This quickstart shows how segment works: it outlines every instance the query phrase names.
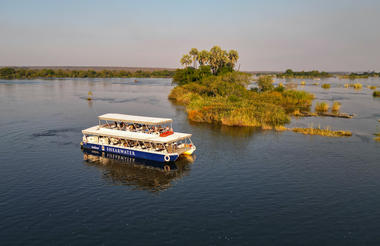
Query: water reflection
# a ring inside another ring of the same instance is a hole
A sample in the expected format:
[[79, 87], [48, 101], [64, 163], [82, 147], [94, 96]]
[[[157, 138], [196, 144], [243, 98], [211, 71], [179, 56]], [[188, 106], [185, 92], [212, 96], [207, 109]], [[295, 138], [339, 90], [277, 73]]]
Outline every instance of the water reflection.
[[200, 129], [205, 129], [210, 130], [218, 134], [220, 133], [225, 136], [237, 137], [242, 138], [250, 137], [257, 133], [265, 133], [269, 131], [264, 131], [257, 127], [239, 127], [220, 125], [216, 125], [205, 123], [201, 123], [195, 122], [188, 120], [189, 124]]
[[195, 157], [182, 157], [175, 162], [170, 164], [153, 162], [145, 160], [136, 159], [131, 157], [127, 157], [109, 153], [100, 152], [92, 150], [83, 150], [84, 160], [85, 165], [98, 167], [102, 171], [103, 177], [106, 181], [116, 185], [125, 185], [132, 186], [138, 190], [146, 190], [152, 192], [156, 192], [168, 189], [172, 184], [172, 182], [189, 174], [190, 170], [190, 165], [194, 160]]

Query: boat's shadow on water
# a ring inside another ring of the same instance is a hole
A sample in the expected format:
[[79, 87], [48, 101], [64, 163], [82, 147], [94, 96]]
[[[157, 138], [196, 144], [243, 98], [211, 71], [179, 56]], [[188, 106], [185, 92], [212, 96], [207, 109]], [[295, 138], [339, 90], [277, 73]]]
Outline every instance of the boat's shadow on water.
[[111, 184], [116, 185], [124, 185], [131, 186], [135, 189], [140, 190], [144, 190], [154, 192], [165, 190], [172, 186], [172, 182], [189, 174], [190, 170], [190, 164], [194, 162], [195, 157], [189, 156], [180, 157], [175, 163], [162, 163], [128, 157], [115, 154], [90, 150], [83, 150], [84, 160], [85, 165], [96, 167], [100, 169], [105, 180]]

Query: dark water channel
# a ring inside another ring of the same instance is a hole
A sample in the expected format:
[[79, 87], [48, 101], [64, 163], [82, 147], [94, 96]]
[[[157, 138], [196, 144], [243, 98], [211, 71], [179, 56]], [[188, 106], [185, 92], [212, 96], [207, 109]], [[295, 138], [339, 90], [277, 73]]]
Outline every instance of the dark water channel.
[[[315, 92], [318, 101], [338, 101], [342, 103], [341, 111], [356, 114], [354, 119], [317, 118], [293, 119], [291, 125], [305, 127], [312, 125], [353, 131], [354, 136], [347, 138], [331, 138], [301, 135], [290, 132], [261, 131], [248, 128], [232, 128], [189, 123], [183, 109], [166, 100], [172, 85], [169, 79], [141, 79], [136, 83], [131, 79], [78, 79], [74, 80], [34, 80], [0, 81], [0, 236], [2, 245], [60, 245], [97, 244], [150, 245], [379, 245], [380, 238], [380, 143], [373, 141], [373, 134], [380, 131], [380, 99], [373, 99], [367, 84], [380, 86], [380, 79], [361, 80], [365, 87], [358, 91], [342, 87], [346, 80], [329, 79], [333, 87], [327, 90], [311, 85], [313, 81], [307, 80], [307, 86], [297, 88]], [[97, 123], [97, 116], [109, 112], [173, 118], [175, 131], [193, 133], [192, 139], [198, 148], [194, 159], [183, 159], [172, 166], [172, 171], [166, 174], [159, 165], [113, 156], [99, 156], [94, 153], [83, 153], [80, 148], [81, 130]], [[86, 101], [88, 91], [92, 91], [94, 100]]]

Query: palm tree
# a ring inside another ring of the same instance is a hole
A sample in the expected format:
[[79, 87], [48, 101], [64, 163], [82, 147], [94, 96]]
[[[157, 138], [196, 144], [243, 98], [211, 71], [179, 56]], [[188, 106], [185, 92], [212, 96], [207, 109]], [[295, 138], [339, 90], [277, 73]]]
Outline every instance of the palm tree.
[[193, 67], [196, 68], [196, 61], [197, 63], [199, 53], [197, 49], [196, 48], [192, 48], [189, 53], [190, 56], [192, 56], [193, 63]]
[[192, 59], [190, 55], [186, 54], [184, 55], [183, 56], [180, 61], [181, 64], [186, 67], [190, 66], [192, 62]]
[[218, 46], [215, 46], [210, 49], [210, 59], [209, 63], [214, 74], [216, 74], [220, 68], [224, 66], [227, 61], [228, 63], [228, 56], [227, 52], [223, 50]]
[[239, 58], [238, 52], [235, 50], [230, 50], [228, 54], [229, 61], [232, 67], [233, 68], [234, 68], [236, 63]]
[[208, 62], [209, 64], [210, 54], [207, 50], [203, 50], [199, 52], [198, 56], [198, 60], [200, 65], [206, 65]]

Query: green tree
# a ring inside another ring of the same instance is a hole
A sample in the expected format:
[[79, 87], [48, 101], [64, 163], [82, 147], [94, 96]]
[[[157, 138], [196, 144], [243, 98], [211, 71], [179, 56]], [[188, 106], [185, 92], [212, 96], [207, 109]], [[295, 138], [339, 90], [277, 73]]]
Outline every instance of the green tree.
[[271, 76], [266, 75], [264, 76], [260, 76], [257, 82], [259, 88], [261, 92], [272, 90], [274, 89], [273, 82], [273, 77]]
[[198, 60], [199, 52], [196, 48], [192, 48], [189, 53], [189, 54], [192, 58], [193, 63], [193, 67], [196, 68], [196, 63]]
[[183, 56], [180, 61], [181, 64], [186, 67], [190, 66], [192, 62], [191, 56], [187, 54], [183, 55]]
[[227, 64], [229, 60], [227, 51], [223, 50], [218, 46], [215, 46], [210, 49], [210, 55], [209, 64], [212, 70], [213, 74], [217, 74], [220, 68], [221, 68]]
[[235, 50], [230, 50], [228, 53], [229, 62], [232, 67], [233, 68], [234, 68], [236, 63], [239, 58], [238, 52]]
[[209, 62], [210, 57], [210, 53], [206, 50], [203, 50], [199, 52], [198, 57], [199, 64], [202, 66], [203, 65], [207, 65]]

